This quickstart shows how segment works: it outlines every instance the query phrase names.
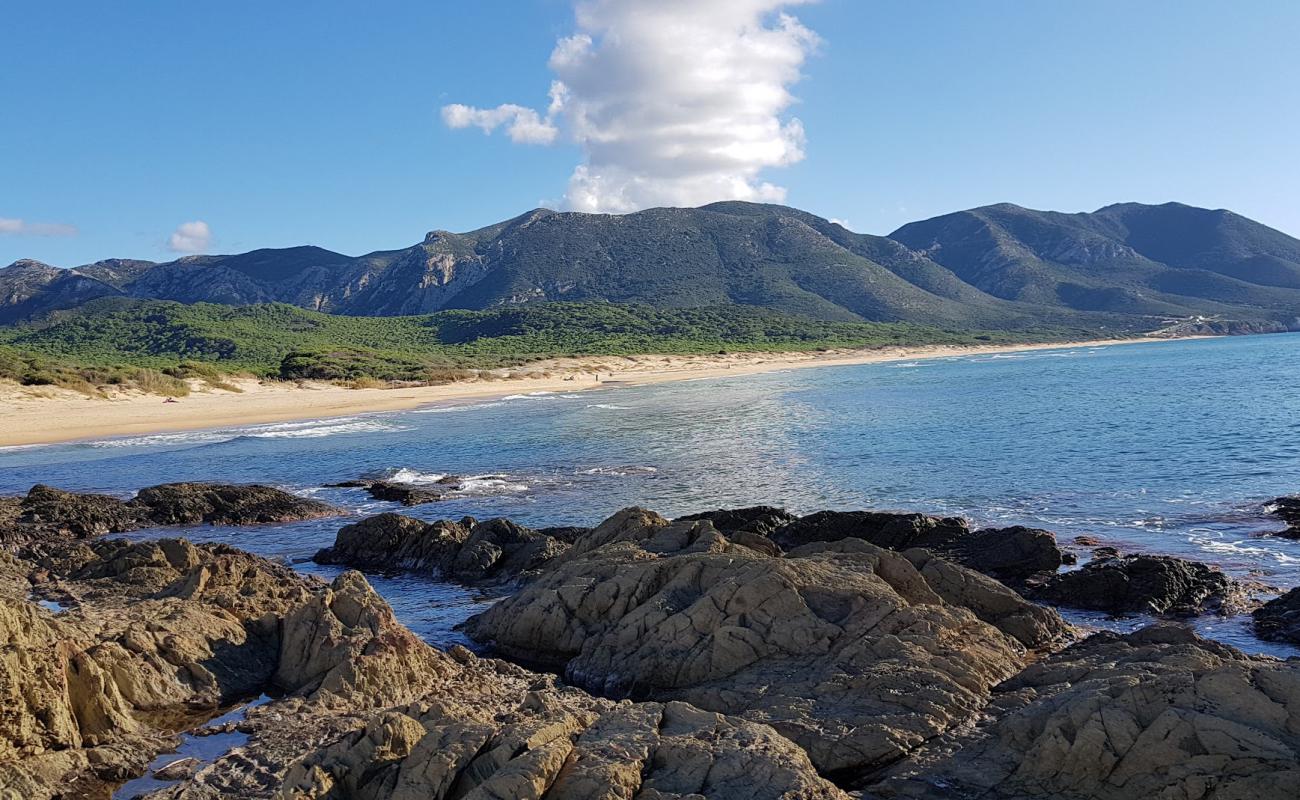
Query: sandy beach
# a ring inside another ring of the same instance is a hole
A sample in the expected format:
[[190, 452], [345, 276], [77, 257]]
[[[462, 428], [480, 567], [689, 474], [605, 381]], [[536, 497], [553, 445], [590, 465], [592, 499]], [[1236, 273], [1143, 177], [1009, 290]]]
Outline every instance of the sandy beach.
[[192, 394], [168, 404], [160, 396], [129, 393], [94, 398], [70, 390], [0, 384], [0, 446], [31, 445], [144, 434], [347, 416], [360, 413], [405, 410], [429, 405], [490, 399], [537, 391], [572, 391], [650, 384], [691, 379], [734, 377], [786, 369], [862, 364], [1086, 346], [1107, 346], [1171, 340], [1146, 338], [1057, 343], [975, 346], [921, 346], [797, 353], [742, 353], [703, 356], [655, 355], [547, 360], [500, 372], [496, 379], [417, 387], [355, 389], [327, 383], [295, 383], [247, 379], [233, 382], [243, 391], [233, 392], [195, 384]]

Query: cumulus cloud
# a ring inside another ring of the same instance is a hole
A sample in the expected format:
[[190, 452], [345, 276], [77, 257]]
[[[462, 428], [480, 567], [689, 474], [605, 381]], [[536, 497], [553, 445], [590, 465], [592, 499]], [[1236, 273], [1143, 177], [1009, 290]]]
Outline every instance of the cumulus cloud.
[[176, 252], [189, 253], [197, 253], [205, 251], [210, 246], [212, 239], [211, 231], [207, 223], [202, 221], [182, 222], [170, 236], [168, 242], [169, 249]]
[[788, 88], [799, 80], [803, 63], [818, 43], [817, 36], [784, 10], [809, 0], [582, 0], [576, 4], [577, 32], [558, 41], [548, 63], [555, 76], [546, 113], [511, 104], [485, 110], [457, 104], [444, 107], [443, 120], [452, 128], [478, 127], [489, 133], [503, 125], [513, 141], [545, 144], [556, 140], [561, 130], [582, 148], [584, 159], [571, 176], [565, 199], [570, 209], [621, 213], [657, 205], [692, 206], [723, 199], [783, 202], [786, 190], [761, 179], [762, 170], [794, 164], [804, 157], [805, 135], [799, 119], [784, 117], [795, 99]]
[[74, 236], [79, 232], [75, 225], [60, 223], [50, 223], [28, 222], [22, 219], [6, 218], [0, 218], [0, 234], [57, 237]]
[[460, 104], [451, 104], [442, 108], [442, 118], [447, 126], [456, 129], [479, 127], [487, 135], [503, 125], [509, 137], [516, 143], [535, 144], [551, 144], [555, 139], [559, 131], [550, 119], [544, 119], [535, 110], [512, 104], [504, 104], [492, 109], [479, 109]]

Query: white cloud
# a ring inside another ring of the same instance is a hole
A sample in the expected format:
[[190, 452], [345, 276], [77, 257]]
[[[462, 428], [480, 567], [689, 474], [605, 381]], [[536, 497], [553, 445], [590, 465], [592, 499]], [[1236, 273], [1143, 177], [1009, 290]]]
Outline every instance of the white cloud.
[[516, 143], [535, 144], [551, 144], [555, 139], [559, 131], [548, 117], [545, 121], [535, 110], [512, 104], [504, 104], [492, 109], [479, 109], [460, 104], [451, 104], [442, 108], [442, 118], [448, 127], [459, 129], [475, 126], [489, 134], [499, 127], [504, 126], [509, 137]]
[[0, 218], [0, 234], [57, 237], [75, 236], [78, 232], [77, 227], [71, 224], [57, 223], [42, 223], [28, 222], [22, 219]]
[[808, 0], [582, 0], [576, 6], [577, 32], [558, 41], [548, 63], [555, 74], [546, 115], [514, 104], [483, 110], [458, 104], [444, 107], [443, 120], [452, 128], [476, 126], [490, 133], [502, 124], [515, 142], [551, 143], [561, 129], [583, 149], [584, 159], [570, 178], [565, 204], [580, 211], [625, 212], [656, 205], [691, 206], [724, 199], [782, 202], [786, 190], [759, 178], [764, 169], [797, 163], [804, 157], [805, 135], [800, 120], [783, 116], [795, 101], [788, 88], [801, 77], [801, 67], [819, 39], [784, 10]]
[[193, 221], [180, 224], [169, 237], [168, 246], [172, 251], [187, 253], [197, 253], [205, 251], [210, 246], [212, 239], [211, 231], [207, 223], [202, 221]]

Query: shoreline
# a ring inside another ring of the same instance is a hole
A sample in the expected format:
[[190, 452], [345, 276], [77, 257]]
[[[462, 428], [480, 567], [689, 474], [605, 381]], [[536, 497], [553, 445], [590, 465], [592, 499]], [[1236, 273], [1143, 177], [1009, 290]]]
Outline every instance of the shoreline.
[[6, 408], [0, 415], [0, 447], [33, 446], [141, 435], [336, 418], [496, 399], [528, 392], [567, 392], [752, 375], [781, 370], [883, 363], [976, 355], [1178, 341], [1219, 337], [1193, 337], [1117, 339], [982, 346], [954, 345], [894, 346], [867, 350], [773, 353], [739, 353], [701, 356], [685, 355], [598, 356], [541, 361], [514, 369], [499, 379], [414, 387], [353, 389], [326, 383], [263, 382], [253, 379], [235, 381], [242, 392], [200, 388], [175, 403], [165, 403], [160, 396], [135, 393], [95, 399], [72, 391], [42, 387], [0, 386], [0, 400]]

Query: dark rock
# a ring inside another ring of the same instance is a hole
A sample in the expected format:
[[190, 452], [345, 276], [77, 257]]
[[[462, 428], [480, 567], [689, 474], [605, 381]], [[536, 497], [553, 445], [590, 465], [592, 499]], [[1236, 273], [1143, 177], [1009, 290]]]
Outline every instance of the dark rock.
[[533, 570], [567, 549], [569, 545], [560, 539], [498, 518], [481, 522], [468, 518], [460, 522], [442, 521], [430, 523], [388, 512], [342, 528], [338, 533], [334, 546], [319, 551], [314, 558], [319, 563], [340, 564], [363, 570], [405, 570], [436, 574], [468, 583], [509, 581]]
[[449, 490], [388, 481], [375, 481], [367, 483], [362, 486], [372, 497], [378, 500], [392, 502], [397, 502], [405, 506], [412, 506], [441, 501], [447, 496]]
[[940, 549], [967, 567], [998, 577], [1022, 579], [1034, 574], [1056, 572], [1064, 562], [1064, 557], [1056, 542], [1055, 536], [1050, 531], [1019, 526], [1005, 528], [980, 530], [959, 539], [947, 548]]
[[1020, 526], [971, 531], [965, 519], [917, 514], [863, 511], [849, 512], [823, 511], [806, 516], [776, 529], [771, 535], [776, 542], [788, 548], [819, 541], [831, 542], [846, 538], [855, 538], [898, 551], [919, 547], [931, 550], [968, 567], [1001, 579], [1021, 581], [1034, 574], [1055, 572], [1065, 560], [1054, 535], [1048, 531]]
[[697, 521], [702, 520], [711, 522], [716, 529], [726, 534], [745, 532], [768, 536], [777, 529], [796, 521], [797, 517], [780, 508], [768, 506], [755, 506], [746, 508], [717, 510], [684, 516], [678, 519], [689, 521]]
[[139, 512], [117, 498], [105, 495], [72, 493], [38, 483], [22, 498], [13, 497], [0, 499], [0, 547], [14, 549], [31, 544], [55, 540], [79, 539], [134, 530], [146, 525]]
[[915, 513], [901, 513], [866, 511], [837, 512], [833, 511], [822, 511], [802, 517], [781, 527], [772, 533], [772, 538], [787, 549], [814, 542], [832, 542], [847, 538], [861, 539], [881, 547], [900, 551], [916, 547], [931, 549], [941, 549], [970, 533], [969, 525], [964, 519], [950, 517], [944, 518]]
[[128, 505], [144, 514], [154, 525], [190, 525], [194, 524], [237, 525], [287, 522], [333, 516], [343, 513], [340, 509], [322, 502], [297, 496], [269, 486], [195, 483], [173, 483], [142, 489]]
[[1106, 612], [1112, 614], [1143, 613], [1183, 615], [1209, 613], [1233, 613], [1244, 605], [1245, 599], [1242, 587], [1217, 570], [1200, 563], [1167, 556], [1137, 555], [1093, 561], [1078, 570], [1054, 576], [1034, 594], [1034, 599], [1059, 605]]
[[73, 493], [38, 484], [32, 488], [22, 502], [20, 522], [64, 530], [73, 538], [83, 538], [133, 530], [141, 526], [139, 515], [118, 498], [106, 495]]
[[1285, 530], [1274, 535], [1292, 539], [1300, 539], [1300, 496], [1279, 497], [1269, 504], [1269, 510], [1272, 515], [1284, 521], [1289, 527]]
[[[353, 480], [327, 485], [331, 488], [362, 488], [377, 500], [400, 503], [405, 506], [412, 506], [441, 501], [466, 488], [467, 478], [463, 476], [447, 475], [435, 481], [426, 483], [415, 483], [391, 480], [383, 478]], [[498, 475], [484, 475], [473, 478], [478, 481], [506, 481], [507, 477]]]
[[1300, 644], [1300, 588], [1295, 588], [1280, 597], [1270, 601], [1253, 612], [1256, 635], [1263, 639], [1274, 641], [1285, 641]]
[[593, 530], [589, 527], [569, 526], [561, 526], [559, 527], [551, 527], [538, 529], [538, 533], [545, 535], [567, 544], [573, 544], [577, 539]]

